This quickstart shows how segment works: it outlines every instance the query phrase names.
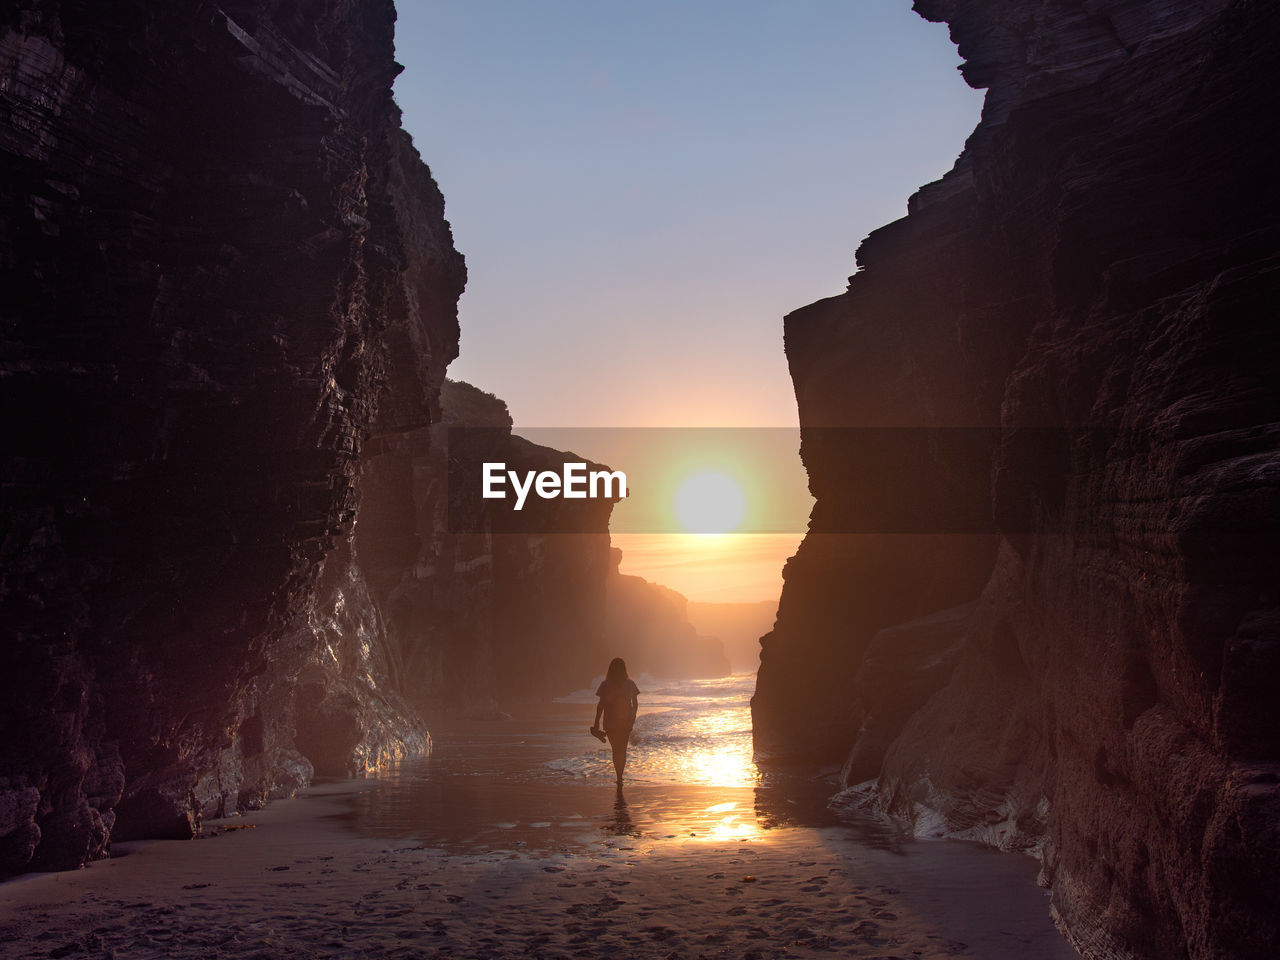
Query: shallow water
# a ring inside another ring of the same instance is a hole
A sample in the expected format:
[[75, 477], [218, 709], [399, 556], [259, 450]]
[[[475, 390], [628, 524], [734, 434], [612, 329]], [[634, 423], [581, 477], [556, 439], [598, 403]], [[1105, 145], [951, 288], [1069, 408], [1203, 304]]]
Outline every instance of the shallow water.
[[1028, 858], [949, 841], [916, 841], [881, 820], [829, 807], [832, 784], [761, 774], [752, 763], [749, 700], [755, 679], [750, 675], [707, 681], [652, 683], [640, 678], [641, 706], [621, 797], [615, 793], [610, 750], [588, 734], [596, 700], [589, 689], [502, 720], [458, 720], [434, 726], [431, 756], [403, 764], [349, 800], [343, 825], [361, 836], [404, 840], [484, 865], [538, 859], [551, 870], [582, 863], [666, 871], [674, 878], [691, 863], [784, 871], [801, 897], [818, 899], [793, 908], [821, 916], [826, 879], [808, 877], [815, 862], [838, 862], [831, 875], [862, 891], [872, 890], [902, 918], [912, 916], [967, 945], [962, 955], [992, 958], [1034, 956], [1048, 960], [1065, 960], [1078, 956], [1049, 922], [1047, 893], [1035, 886], [1036, 864]]
[[826, 804], [833, 787], [812, 781], [762, 776], [752, 761], [749, 699], [755, 678], [745, 675], [713, 680], [641, 682], [641, 707], [634, 730], [621, 798], [615, 791], [611, 750], [587, 734], [596, 700], [586, 689], [508, 720], [455, 720], [436, 727], [431, 756], [397, 765], [373, 789], [355, 798], [349, 825], [366, 836], [409, 838], [454, 851], [523, 848], [529, 852], [579, 847], [607, 833], [657, 841], [694, 837], [708, 840], [763, 839], [772, 829], [842, 826], [865, 843], [888, 849], [900, 843], [903, 837], [880, 821], [841, 818]]
[[[646, 681], [641, 677], [641, 710], [632, 736], [633, 746], [629, 753], [627, 776], [639, 782], [709, 785], [719, 787], [753, 786], [761, 781], [752, 759], [750, 700], [754, 686], [754, 676], [748, 674], [709, 680], [675, 681]], [[604, 776], [612, 772], [611, 754], [605, 747], [584, 753], [568, 744], [570, 754], [550, 762], [551, 768], [577, 776]], [[582, 716], [592, 717], [596, 700], [590, 690], [582, 690], [556, 702], [567, 705], [580, 705]]]

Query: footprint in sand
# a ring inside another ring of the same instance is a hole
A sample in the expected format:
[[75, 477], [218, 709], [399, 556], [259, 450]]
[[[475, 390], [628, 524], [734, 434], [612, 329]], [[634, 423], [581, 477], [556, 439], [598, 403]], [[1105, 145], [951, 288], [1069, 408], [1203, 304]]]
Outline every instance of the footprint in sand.
[[879, 926], [871, 921], [862, 921], [853, 927], [850, 933], [864, 942], [873, 943], [878, 942]]

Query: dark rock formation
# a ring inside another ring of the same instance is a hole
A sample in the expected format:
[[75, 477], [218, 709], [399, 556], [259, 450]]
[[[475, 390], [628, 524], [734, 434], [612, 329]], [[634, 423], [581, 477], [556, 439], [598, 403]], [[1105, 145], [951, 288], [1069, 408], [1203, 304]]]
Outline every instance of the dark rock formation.
[[622, 550], [613, 547], [607, 590], [606, 642], [610, 656], [624, 657], [633, 676], [647, 675], [657, 678], [706, 678], [726, 676], [731, 670], [721, 640], [712, 636], [703, 636], [689, 619], [687, 598], [679, 592], [636, 576], [619, 573]]
[[[1280, 394], [1276, 382], [1280, 337], [1268, 311], [1280, 298], [1280, 225], [1273, 126], [1280, 8], [1245, 0], [1052, 2], [916, 0], [924, 16], [949, 22], [971, 84], [989, 88], [982, 120], [951, 173], [912, 197], [908, 215], [865, 240], [847, 293], [790, 314], [785, 331], [815, 505], [809, 535], [788, 567], [776, 630], [765, 637], [754, 716], [762, 756], [840, 762], [874, 804], [912, 821], [918, 830], [965, 836], [1039, 855], [1061, 926], [1087, 957], [1250, 958], [1271, 955], [1280, 929], [1280, 727], [1275, 690], [1280, 683]], [[891, 451], [868, 458], [866, 428], [890, 428]], [[940, 526], [910, 523], [915, 505]]]
[[[605, 610], [612, 500], [528, 500], [516, 529], [509, 501], [486, 501], [451, 490], [449, 481], [480, 476], [481, 461], [505, 462], [512, 470], [560, 470], [562, 462], [584, 458], [531, 443], [511, 433], [511, 418], [503, 401], [466, 383], [447, 381], [442, 392], [443, 422], [381, 444], [378, 455], [369, 459], [354, 547], [392, 636], [398, 682], [418, 706], [483, 709], [514, 698], [564, 694], [582, 687], [606, 667]], [[467, 484], [466, 494], [478, 492], [479, 482]]]
[[423, 746], [424, 733], [395, 691], [384, 626], [347, 541], [361, 501], [367, 442], [409, 434], [431, 422], [444, 367], [457, 352], [456, 301], [465, 279], [435, 185], [403, 130], [392, 98], [394, 9], [390, 0], [280, 2], [68, 4], [57, 0], [21, 0], [0, 12], [0, 386], [6, 422], [2, 466], [4, 536], [0, 556], [0, 871], [74, 865], [103, 854], [110, 836], [189, 836], [201, 817], [288, 793], [320, 769], [356, 769]]

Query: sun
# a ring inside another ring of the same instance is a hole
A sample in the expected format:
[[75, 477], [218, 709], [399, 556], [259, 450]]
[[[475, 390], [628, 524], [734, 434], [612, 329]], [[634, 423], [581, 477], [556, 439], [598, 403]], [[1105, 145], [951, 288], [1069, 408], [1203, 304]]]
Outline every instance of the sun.
[[742, 489], [734, 478], [721, 471], [704, 470], [691, 475], [680, 486], [675, 497], [676, 514], [680, 524], [686, 532], [715, 534], [729, 532], [737, 528], [743, 520], [746, 504]]

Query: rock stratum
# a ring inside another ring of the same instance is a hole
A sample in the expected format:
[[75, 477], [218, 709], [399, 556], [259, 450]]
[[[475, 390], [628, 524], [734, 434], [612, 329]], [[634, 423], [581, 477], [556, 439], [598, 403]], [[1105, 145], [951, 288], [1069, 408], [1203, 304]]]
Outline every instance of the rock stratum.
[[[315, 774], [355, 774], [428, 749], [425, 708], [579, 687], [601, 669], [610, 503], [579, 521], [581, 532], [555, 543], [537, 535], [493, 535], [489, 516], [458, 537], [449, 531], [441, 386], [458, 344], [456, 304], [466, 279], [437, 187], [402, 126], [392, 96], [395, 10], [390, 0], [79, 5], [24, 0], [0, 12], [0, 385], [6, 433], [0, 456], [0, 872], [70, 867], [107, 854], [112, 839], [194, 835], [202, 820], [292, 794]], [[512, 438], [504, 404], [461, 385], [447, 386], [454, 421], [498, 416], [497, 452], [513, 462], [557, 462], [558, 453]]]
[[923, 17], [949, 23], [969, 84], [988, 90], [981, 120], [951, 172], [910, 199], [908, 215], [865, 239], [847, 292], [789, 314], [784, 327], [814, 505], [808, 537], [788, 565], [775, 629], [764, 638], [754, 715], [758, 754], [781, 761], [839, 765], [854, 796], [911, 822], [919, 832], [963, 836], [1039, 857], [1058, 923], [1085, 956], [1213, 960], [1269, 956], [1280, 930], [1280, 757], [1280, 390], [1280, 335], [1271, 315], [1280, 297], [1280, 225], [1274, 136], [1280, 7], [1243, 0], [1050, 2], [916, 0]]

